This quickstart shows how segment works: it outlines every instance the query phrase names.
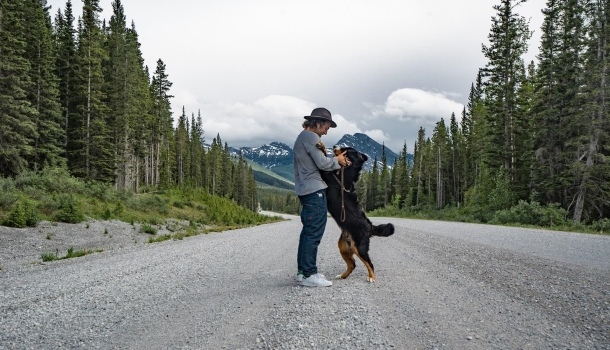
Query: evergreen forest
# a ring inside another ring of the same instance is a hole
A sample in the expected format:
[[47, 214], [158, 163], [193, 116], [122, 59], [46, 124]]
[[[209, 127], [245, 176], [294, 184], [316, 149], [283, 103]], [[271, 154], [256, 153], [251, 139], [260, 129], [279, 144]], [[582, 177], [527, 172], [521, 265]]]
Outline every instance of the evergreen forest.
[[[497, 0], [487, 43], [481, 46], [487, 64], [473, 74], [473, 82], [459, 122], [454, 113], [438, 121], [433, 130], [419, 129], [410, 162], [405, 144], [391, 169], [383, 153], [371, 172], [362, 175], [358, 188], [362, 207], [373, 215], [410, 216], [479, 222], [582, 227], [589, 225], [598, 231], [610, 231], [610, 112], [606, 102], [610, 99], [610, 0], [548, 0], [543, 11], [544, 18], [536, 63], [523, 61], [533, 32], [528, 20], [518, 13], [519, 5], [527, 0]], [[299, 212], [298, 201], [289, 190], [257, 189], [251, 168], [244, 159], [233, 158], [218, 134], [208, 147], [204, 143], [201, 114], [187, 113], [183, 108], [174, 127], [169, 78], [162, 58], [151, 71], [144, 62], [134, 22], [128, 23], [120, 0], [113, 0], [111, 20], [101, 20], [99, 0], [83, 0], [83, 13], [73, 14], [71, 1], [52, 15], [46, 0], [1, 0], [0, 5], [0, 180], [0, 213], [29, 205], [11, 190], [37, 175], [48, 180], [61, 173], [92, 188], [102, 183], [116, 191], [137, 194], [177, 190], [222, 198], [255, 212], [259, 203], [273, 211]], [[41, 206], [44, 200], [29, 193]]]
[[610, 67], [610, 0], [548, 0], [543, 11], [544, 19], [539, 47], [538, 62], [524, 62], [523, 58], [532, 34], [528, 20], [516, 12], [523, 1], [501, 0], [494, 8], [488, 44], [481, 47], [488, 64], [480, 68], [471, 86], [467, 104], [461, 112], [461, 121], [457, 123], [455, 113], [439, 120], [433, 130], [419, 129], [413, 149], [413, 162], [406, 162], [407, 147], [405, 143], [394, 168], [388, 169], [384, 154], [378, 165], [362, 178], [359, 189], [362, 204], [365, 209], [380, 215], [422, 216], [467, 221], [501, 223], [516, 223], [547, 226], [571, 225], [578, 227], [592, 224], [597, 231], [610, 231]]
[[19, 198], [26, 197], [34, 204], [44, 207], [45, 198], [27, 193], [42, 190], [61, 194], [56, 186], [32, 186], [31, 182], [69, 182], [76, 180], [84, 185], [75, 186], [82, 189], [94, 188], [101, 183], [119, 193], [146, 194], [181, 189], [185, 193], [221, 197], [253, 212], [258, 209], [257, 188], [251, 169], [244, 160], [232, 156], [218, 134], [208, 147], [204, 142], [201, 114], [188, 116], [183, 107], [175, 127], [169, 92], [172, 85], [161, 58], [151, 70], [145, 65], [134, 22], [128, 23], [121, 0], [112, 1], [112, 15], [109, 21], [101, 20], [99, 0], [83, 0], [82, 14], [73, 14], [71, 0], [67, 1], [64, 8], [51, 15], [47, 0], [1, 0], [0, 6], [0, 143], [0, 214], [25, 205]]

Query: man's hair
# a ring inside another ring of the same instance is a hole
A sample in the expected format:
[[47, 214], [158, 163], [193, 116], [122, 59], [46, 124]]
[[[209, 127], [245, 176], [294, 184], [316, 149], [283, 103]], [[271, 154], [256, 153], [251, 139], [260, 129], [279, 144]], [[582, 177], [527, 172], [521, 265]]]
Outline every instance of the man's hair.
[[310, 119], [306, 120], [305, 120], [302, 125], [303, 128], [305, 129], [310, 128], [314, 129], [324, 124], [327, 120], [315, 118]]

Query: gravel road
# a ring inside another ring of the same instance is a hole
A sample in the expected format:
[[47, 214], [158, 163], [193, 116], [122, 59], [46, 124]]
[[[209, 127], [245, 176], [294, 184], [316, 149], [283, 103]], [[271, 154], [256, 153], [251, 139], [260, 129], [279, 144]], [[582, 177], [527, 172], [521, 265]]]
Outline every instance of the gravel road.
[[[288, 221], [152, 244], [143, 243], [144, 237], [128, 224], [96, 222], [87, 230], [83, 224], [22, 230], [0, 227], [0, 349], [116, 349], [520, 349], [610, 349], [610, 237], [483, 225], [373, 217], [375, 223], [393, 222], [397, 230], [392, 237], [372, 239], [370, 254], [376, 269], [377, 283], [366, 283], [366, 270], [359, 261], [355, 272], [346, 280], [334, 280], [332, 288], [304, 288], [294, 281], [298, 235], [301, 225], [298, 217], [285, 215]], [[343, 272], [345, 265], [336, 248], [339, 230], [331, 218], [317, 258], [320, 272], [330, 277]], [[61, 243], [61, 248], [71, 243], [61, 232], [78, 231], [78, 247], [104, 248], [104, 252], [71, 259], [40, 264], [40, 251]], [[103, 235], [100, 227], [113, 224], [109, 234]], [[54, 229], [50, 240], [44, 238]]]

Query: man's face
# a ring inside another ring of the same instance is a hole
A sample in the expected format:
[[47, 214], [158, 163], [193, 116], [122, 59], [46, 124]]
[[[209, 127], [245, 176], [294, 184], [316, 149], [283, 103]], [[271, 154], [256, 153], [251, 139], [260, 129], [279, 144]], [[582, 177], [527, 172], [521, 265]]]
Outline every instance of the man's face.
[[327, 121], [324, 122], [324, 123], [318, 126], [316, 130], [313, 131], [320, 136], [328, 134], [327, 133], [327, 132], [331, 125], [331, 122]]

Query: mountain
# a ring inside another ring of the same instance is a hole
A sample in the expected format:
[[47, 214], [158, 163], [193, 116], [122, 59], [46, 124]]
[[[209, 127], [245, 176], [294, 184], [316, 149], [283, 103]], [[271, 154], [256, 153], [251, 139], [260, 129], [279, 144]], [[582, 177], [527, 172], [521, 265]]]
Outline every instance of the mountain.
[[[242, 154], [244, 158], [248, 159], [270, 170], [274, 173], [294, 183], [293, 166], [293, 151], [291, 147], [281, 142], [271, 142], [270, 144], [266, 144], [259, 147], [243, 147], [238, 149], [230, 148], [231, 152], [236, 155]], [[365, 134], [360, 133], [356, 133], [352, 135], [345, 134], [336, 144], [343, 147], [349, 146], [367, 155], [369, 159], [363, 167], [367, 170], [372, 170], [374, 160], [377, 156], [378, 167], [381, 167], [381, 158], [383, 146]], [[398, 159], [398, 155], [386, 146], [385, 151], [388, 167], [394, 166], [394, 161]], [[332, 154], [332, 146], [327, 148], [328, 155]], [[408, 154], [409, 161], [412, 162], [412, 155]]]
[[[352, 135], [346, 134], [336, 144], [342, 147], [349, 146], [367, 155], [369, 159], [363, 167], [367, 170], [372, 170], [375, 156], [378, 162], [378, 167], [382, 166], [381, 159], [383, 150], [383, 146], [365, 134], [360, 133], [356, 133]], [[393, 167], [395, 160], [398, 160], [398, 155], [385, 146], [385, 154], [388, 166]]]
[[259, 147], [243, 147], [239, 149], [230, 149], [231, 152], [237, 155], [242, 154], [244, 158], [251, 160], [269, 169], [279, 166], [292, 164], [293, 160], [293, 151], [291, 147], [281, 142], [271, 142], [270, 144], [266, 144]]
[[261, 165], [253, 161], [246, 158], [245, 160], [249, 164], [252, 169], [254, 178], [257, 183], [259, 188], [264, 187], [278, 188], [288, 190], [294, 191], [294, 185], [293, 181], [286, 178], [277, 174]]

